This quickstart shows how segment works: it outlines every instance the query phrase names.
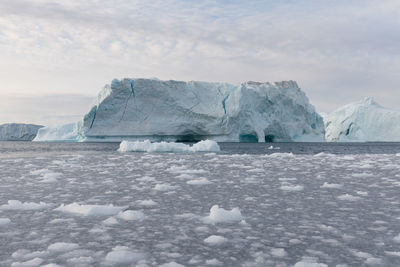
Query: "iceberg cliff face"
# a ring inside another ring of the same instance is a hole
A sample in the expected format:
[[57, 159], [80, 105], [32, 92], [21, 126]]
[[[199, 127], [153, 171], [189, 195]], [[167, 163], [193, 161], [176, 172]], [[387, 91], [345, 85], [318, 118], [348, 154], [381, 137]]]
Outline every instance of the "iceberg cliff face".
[[39, 129], [44, 126], [31, 124], [9, 123], [8, 124], [4, 124], [0, 125], [0, 140], [3, 141], [32, 141], [35, 137]]
[[[73, 135], [83, 137], [88, 141], [102, 141], [139, 140], [148, 139], [156, 141], [164, 140], [171, 141], [195, 141], [209, 139], [220, 141], [244, 142], [249, 141], [259, 142], [272, 141], [323, 141], [324, 129], [322, 118], [317, 114], [305, 95], [293, 81], [283, 82], [273, 84], [267, 83], [248, 82], [237, 85], [223, 83], [164, 81], [153, 79], [125, 79], [114, 80], [100, 92], [97, 103], [84, 118]], [[41, 131], [38, 136], [38, 140], [43, 140]]]
[[72, 142], [83, 141], [84, 139], [85, 138], [81, 136], [81, 129], [80, 127], [82, 123], [80, 120], [80, 122], [67, 124], [58, 126], [54, 126], [44, 127], [39, 129], [36, 136], [33, 140], [34, 141], [45, 141], [49, 142], [56, 141], [61, 141]]
[[366, 98], [358, 102], [347, 105], [331, 113], [323, 116], [326, 128], [326, 135], [325, 137], [327, 141], [352, 142], [361, 142], [386, 141], [384, 142], [400, 141], [400, 111], [387, 109], [374, 102], [372, 98]]

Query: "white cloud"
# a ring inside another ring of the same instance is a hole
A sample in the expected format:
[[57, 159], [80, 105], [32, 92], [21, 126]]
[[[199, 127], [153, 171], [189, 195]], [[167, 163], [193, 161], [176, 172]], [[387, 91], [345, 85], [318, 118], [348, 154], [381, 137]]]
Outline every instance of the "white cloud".
[[328, 111], [348, 102], [371, 95], [384, 105], [395, 107], [400, 99], [398, 70], [400, 66], [398, 47], [400, 40], [400, 4], [396, 1], [359, 0], [355, 1], [264, 1], [182, 1], [178, 0], [136, 1], [121, 0], [113, 1], [51, 1], [5, 0], [0, 2], [0, 75], [2, 82], [1, 93], [19, 92], [24, 93], [31, 92], [47, 94], [56, 93], [96, 94], [100, 87], [115, 77], [158, 77], [163, 79], [202, 80], [238, 82], [248, 80], [271, 81], [296, 79], [320, 111]]

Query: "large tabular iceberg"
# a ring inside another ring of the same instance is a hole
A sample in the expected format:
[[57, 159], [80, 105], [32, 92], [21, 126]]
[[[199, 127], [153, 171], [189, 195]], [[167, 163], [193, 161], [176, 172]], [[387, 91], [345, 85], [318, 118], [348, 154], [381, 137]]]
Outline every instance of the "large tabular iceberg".
[[119, 80], [115, 79], [100, 92], [97, 103], [75, 127], [70, 127], [71, 131], [57, 134], [57, 129], [51, 128], [45, 128], [38, 133], [37, 141], [46, 141], [50, 131], [53, 137], [68, 136], [68, 140], [104, 141], [139, 140], [163, 141], [195, 141], [208, 139], [216, 141], [248, 142], [283, 141], [324, 141], [324, 128], [322, 118], [318, 115], [306, 96], [293, 81], [274, 83], [247, 82], [236, 85], [224, 83], [165, 81], [154, 79], [127, 79]]
[[0, 141], [30, 141], [35, 138], [36, 135], [39, 129], [44, 126], [31, 124], [13, 123], [7, 123], [9, 124], [4, 124], [0, 125]]
[[324, 116], [324, 118], [326, 129], [326, 135], [325, 137], [327, 141], [354, 142], [367, 142], [378, 141], [385, 142], [400, 141], [400, 111], [393, 110], [385, 108], [374, 102], [372, 98], [366, 98], [358, 102], [347, 105], [329, 114]]

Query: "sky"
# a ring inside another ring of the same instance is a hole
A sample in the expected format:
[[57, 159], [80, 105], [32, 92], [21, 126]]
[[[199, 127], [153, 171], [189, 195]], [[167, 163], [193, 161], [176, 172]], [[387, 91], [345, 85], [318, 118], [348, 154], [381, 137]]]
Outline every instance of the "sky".
[[217, 81], [236, 83], [247, 81], [268, 81], [295, 80], [319, 112], [330, 112], [344, 105], [370, 96], [383, 106], [394, 109], [400, 109], [400, 0], [332, 0], [328, 1], [294, 0], [201, 1], [181, 0], [65, 0], [61, 1], [45, 0], [0, 0], [0, 123], [12, 122], [35, 123], [45, 125], [54, 125], [77, 121], [88, 111], [100, 89], [114, 78], [152, 78], [182, 80]]

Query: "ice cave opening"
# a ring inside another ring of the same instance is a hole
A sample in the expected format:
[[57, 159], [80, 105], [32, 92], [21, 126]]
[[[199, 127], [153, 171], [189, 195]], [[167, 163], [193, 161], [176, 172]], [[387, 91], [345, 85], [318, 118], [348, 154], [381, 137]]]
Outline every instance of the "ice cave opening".
[[265, 142], [269, 143], [274, 142], [275, 136], [270, 134], [266, 135], [265, 136]]
[[240, 135], [239, 136], [239, 142], [256, 143], [259, 141], [257, 135], [255, 134], [242, 134]]

